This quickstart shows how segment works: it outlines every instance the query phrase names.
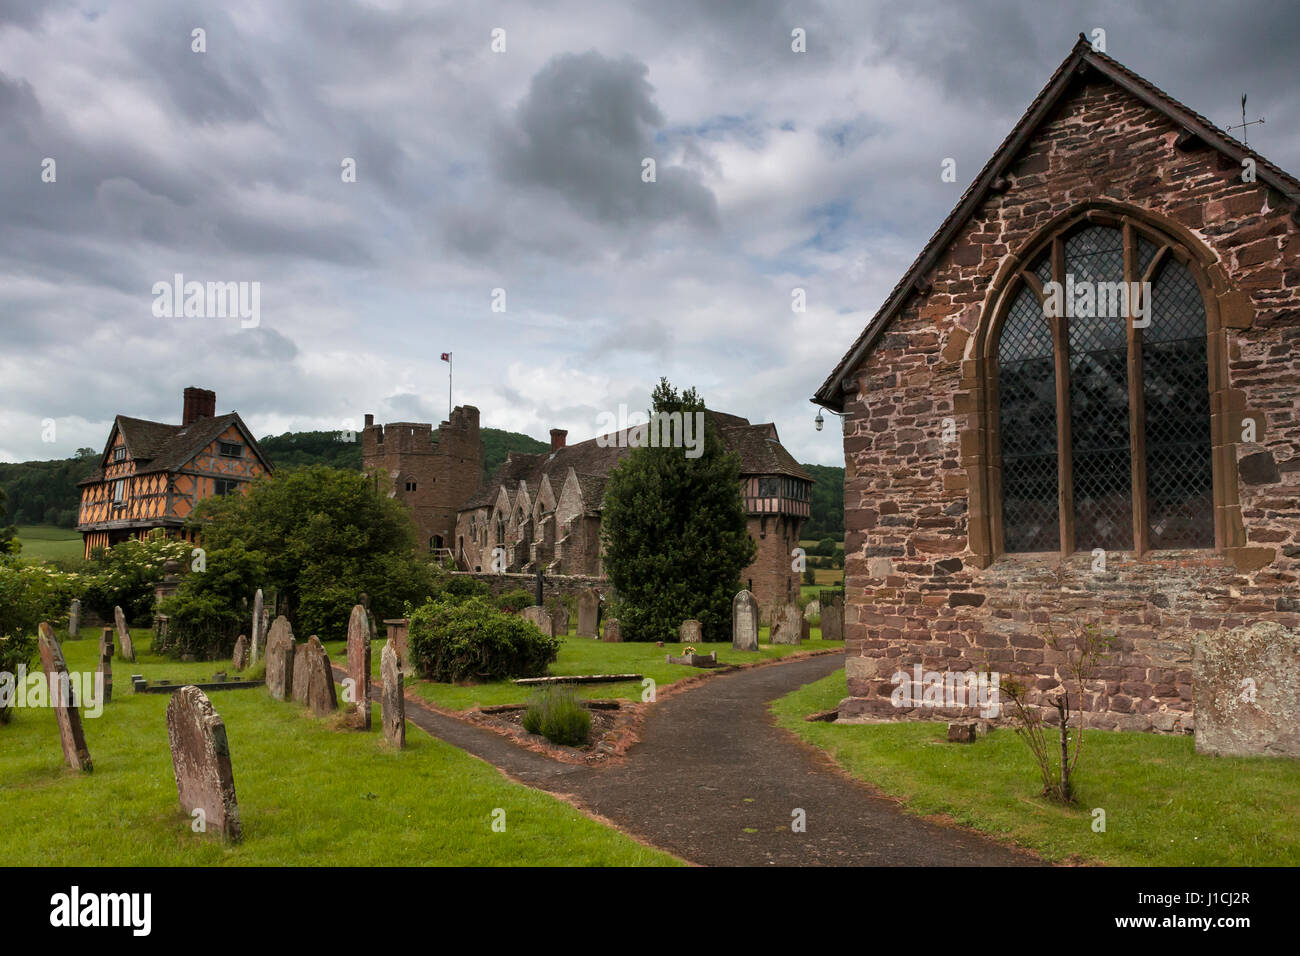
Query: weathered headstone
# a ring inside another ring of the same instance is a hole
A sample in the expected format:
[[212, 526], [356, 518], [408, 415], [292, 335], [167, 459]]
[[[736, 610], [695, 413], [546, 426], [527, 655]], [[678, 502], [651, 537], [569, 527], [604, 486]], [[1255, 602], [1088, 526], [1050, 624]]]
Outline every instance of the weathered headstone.
[[546, 636], [554, 636], [553, 622], [550, 615], [545, 608], [539, 605], [534, 605], [524, 609], [522, 613], [523, 618], [537, 626]]
[[50, 706], [54, 709], [65, 759], [71, 768], [84, 772], [91, 772], [93, 767], [86, 743], [79, 713], [70, 682], [67, 668], [62, 651], [49, 624], [41, 621], [38, 631], [38, 645], [43, 670], [45, 674]]
[[285, 617], [279, 615], [271, 626], [266, 645], [265, 656], [265, 679], [268, 690], [272, 697], [282, 701], [291, 699], [293, 691], [294, 659], [296, 648], [291, 626]]
[[81, 615], [81, 603], [79, 599], [74, 599], [70, 602], [68, 630], [69, 636], [74, 638], [79, 636], [79, 631]]
[[732, 643], [734, 649], [748, 651], [758, 651], [759, 619], [758, 606], [753, 594], [747, 590], [742, 590], [733, 598], [732, 615]]
[[112, 638], [113, 630], [105, 627], [100, 637], [98, 671], [101, 675], [104, 704], [111, 703], [112, 689], [112, 660], [115, 651]]
[[400, 747], [405, 746], [404, 686], [404, 673], [400, 656], [389, 641], [384, 647], [381, 653], [381, 667], [382, 689], [381, 703], [383, 732], [386, 739]]
[[349, 622], [347, 642], [347, 675], [352, 681], [352, 690], [363, 729], [371, 729], [370, 695], [371, 647], [371, 629], [368, 612], [362, 605], [358, 604], [353, 607]]
[[316, 635], [312, 635], [305, 646], [297, 651], [307, 662], [304, 679], [306, 686], [305, 700], [316, 716], [323, 716], [337, 710], [337, 699], [332, 670], [327, 652]]
[[114, 619], [122, 655], [128, 660], [134, 662], [136, 659], [131, 635], [122, 610], [119, 606], [114, 606]]
[[682, 622], [679, 629], [679, 642], [686, 645], [693, 645], [702, 642], [702, 626], [699, 620], [689, 619]]
[[811, 639], [811, 622], [806, 618], [801, 618], [800, 627], [801, 641], [806, 641]]
[[[1196, 753], [1229, 756], [1258, 755], [1300, 757], [1300, 724], [1295, 717], [1300, 713], [1300, 629], [1289, 628], [1275, 621], [1256, 621], [1232, 629], [1192, 634], [1191, 672]], [[1156, 714], [1156, 730], [1180, 730], [1169, 715]]]
[[805, 619], [810, 621], [814, 617], [819, 616], [822, 612], [820, 601], [815, 598], [805, 606], [803, 613]]
[[383, 622], [386, 627], [387, 642], [394, 645], [402, 660], [406, 660], [408, 653], [408, 643], [409, 619], [405, 618], [398, 619], [387, 619]]
[[246, 635], [240, 634], [235, 644], [232, 661], [232, 667], [237, 672], [245, 670], [249, 664], [249, 641]]
[[775, 607], [771, 614], [770, 634], [769, 643], [776, 644], [797, 645], [801, 643], [802, 631], [804, 622], [801, 612], [796, 604], [786, 604]]
[[570, 614], [567, 606], [563, 601], [559, 601], [556, 605], [552, 617], [555, 635], [560, 637], [567, 636], [570, 624]]
[[826, 607], [822, 607], [821, 618], [821, 639], [839, 641], [844, 639], [844, 609], [842, 596], [836, 594]]
[[578, 614], [577, 637], [597, 638], [597, 616], [599, 605], [599, 596], [597, 590], [588, 588], [582, 591], [578, 598]]
[[621, 643], [622, 641], [620, 625], [618, 619], [610, 618], [604, 622], [604, 632], [603, 641], [609, 643]]
[[156, 613], [154, 621], [154, 629], [155, 633], [153, 643], [153, 648], [164, 648], [166, 645], [166, 639], [169, 627], [169, 616]]
[[263, 591], [259, 588], [255, 594], [252, 615], [252, 624], [251, 647], [249, 665], [254, 667], [265, 651], [265, 643], [266, 633], [264, 629], [265, 624]]
[[301, 646], [295, 646], [293, 665], [293, 676], [291, 690], [291, 697], [295, 702], [305, 705], [309, 703], [309, 695], [308, 674], [310, 663], [309, 656], [305, 645]]
[[235, 843], [242, 835], [228, 741], [224, 723], [205, 694], [194, 685], [186, 685], [172, 696], [166, 711], [167, 726], [180, 805], [193, 821], [202, 820], [202, 832], [215, 833]]

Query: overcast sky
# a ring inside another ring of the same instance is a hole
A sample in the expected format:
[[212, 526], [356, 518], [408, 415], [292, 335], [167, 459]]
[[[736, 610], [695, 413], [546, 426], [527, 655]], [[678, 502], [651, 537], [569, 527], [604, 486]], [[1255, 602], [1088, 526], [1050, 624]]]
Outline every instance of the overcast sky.
[[[79, 445], [102, 449], [113, 414], [179, 422], [184, 386], [214, 388], [219, 412], [237, 409], [259, 437], [288, 430], [343, 429], [373, 411], [380, 421], [445, 419], [448, 369], [439, 354], [454, 352], [455, 402], [479, 406], [484, 424], [546, 438], [549, 427], [567, 427], [572, 442], [593, 436], [600, 412], [644, 408], [658, 376], [698, 388], [712, 407], [776, 425], [785, 444], [802, 461], [843, 464], [837, 428], [814, 431], [812, 394], [1083, 30], [1104, 27], [1108, 53], [1220, 125], [1239, 121], [1241, 92], [1250, 93], [1251, 145], [1293, 173], [1300, 169], [1296, 87], [1300, 8], [1294, 3], [1097, 2], [1066, 10], [1053, 3], [782, 2], [778, 0], [412, 3], [136, 0], [123, 3], [0, 1], [0, 461], [69, 457]], [[180, 273], [187, 281], [260, 283], [259, 325], [231, 317], [156, 317], [154, 287]], [[943, 158], [957, 160], [957, 183], [939, 181]], [[792, 312], [792, 289], [806, 289], [807, 311]], [[792, 52], [792, 30], [806, 31], [806, 53]], [[644, 158], [656, 160], [656, 183], [642, 182]], [[505, 313], [491, 310], [495, 289], [505, 290]], [[355, 160], [356, 182], [344, 182], [343, 160]], [[41, 181], [44, 160], [54, 159], [54, 182]], [[195, 28], [203, 29], [206, 52], [193, 52]], [[504, 30], [504, 53], [492, 50], [495, 29]]]

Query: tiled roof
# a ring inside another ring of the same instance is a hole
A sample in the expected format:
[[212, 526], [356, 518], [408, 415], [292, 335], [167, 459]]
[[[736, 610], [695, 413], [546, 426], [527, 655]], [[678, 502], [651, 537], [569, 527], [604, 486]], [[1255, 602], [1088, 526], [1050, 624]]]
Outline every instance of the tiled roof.
[[[625, 440], [601, 445], [597, 438], [563, 447], [553, 452], [534, 454], [512, 453], [482, 489], [461, 506], [460, 511], [492, 507], [502, 486], [512, 495], [522, 480], [535, 494], [543, 475], [548, 475], [553, 489], [558, 496], [571, 467], [577, 477], [585, 505], [590, 511], [602, 508], [606, 479], [616, 465], [633, 450], [626, 446], [626, 429], [616, 434]], [[813, 480], [780, 443], [773, 423], [752, 425], [743, 417], [707, 410], [708, 414], [726, 448], [740, 454], [742, 475], [761, 474], [789, 475], [807, 480]]]
[[[129, 454], [136, 464], [135, 474], [176, 471], [213, 441], [232, 424], [237, 424], [250, 449], [269, 471], [271, 466], [238, 414], [232, 412], [221, 416], [200, 418], [185, 426], [142, 420], [119, 415], [115, 419], [115, 427], [122, 435]], [[104, 480], [105, 469], [112, 444], [106, 446], [99, 468], [77, 485], [93, 484]], [[110, 431], [109, 443], [113, 439]]]
[[843, 409], [844, 392], [841, 385], [877, 340], [960, 230], [977, 210], [992, 185], [1017, 156], [1037, 127], [1046, 119], [1069, 88], [1076, 71], [1092, 68], [1208, 145], [1222, 152], [1238, 164], [1246, 155], [1255, 158], [1258, 178], [1275, 188], [1291, 201], [1300, 205], [1300, 180], [1296, 179], [1160, 89], [1105, 54], [1093, 50], [1083, 33], [1079, 40], [925, 246], [847, 352], [810, 401], [838, 411]]

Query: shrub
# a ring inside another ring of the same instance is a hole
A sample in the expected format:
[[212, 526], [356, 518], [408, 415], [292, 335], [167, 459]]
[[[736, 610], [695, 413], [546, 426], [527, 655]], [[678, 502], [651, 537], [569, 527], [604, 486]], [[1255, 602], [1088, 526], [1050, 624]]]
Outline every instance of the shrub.
[[500, 612], [479, 598], [472, 598], [459, 605], [444, 601], [427, 603], [411, 612], [408, 637], [411, 654], [418, 672], [427, 679], [442, 682], [454, 682], [468, 680], [490, 681], [516, 677], [542, 676], [558, 654], [561, 641], [543, 634], [535, 625], [516, 616]]
[[591, 722], [590, 712], [578, 702], [572, 689], [565, 687], [548, 687], [533, 697], [523, 717], [523, 726], [528, 732], [540, 734], [553, 743], [568, 746], [585, 745], [588, 741]]
[[824, 536], [818, 543], [815, 549], [815, 553], [821, 556], [832, 556], [835, 552], [837, 545], [836, 539], [831, 536]]
[[246, 620], [243, 602], [256, 588], [265, 572], [264, 557], [258, 552], [247, 551], [238, 541], [230, 547], [208, 551], [204, 571], [190, 571], [182, 579], [176, 594], [164, 601], [159, 611], [170, 618], [165, 639], [154, 646], [155, 652], [175, 657], [189, 655], [202, 659], [215, 659], [230, 655], [239, 630]]
[[[15, 633], [8, 635], [0, 635], [0, 673], [8, 673], [16, 675], [20, 666], [25, 665], [31, 670], [36, 657], [37, 639], [30, 633]], [[11, 700], [0, 706], [0, 724], [8, 723], [12, 717], [13, 701]]]
[[105, 550], [97, 550], [86, 578], [86, 587], [82, 597], [84, 605], [106, 620], [112, 620], [114, 607], [120, 605], [128, 622], [143, 622], [152, 618], [155, 604], [154, 588], [163, 576], [163, 565], [168, 559], [188, 564], [193, 546], [185, 541], [165, 538], [160, 530], [149, 533], [145, 538], [125, 541]]
[[506, 612], [517, 612], [534, 605], [534, 595], [523, 589], [515, 589], [503, 593], [496, 598], [495, 603], [497, 609]]
[[57, 627], [66, 623], [69, 603], [81, 585], [78, 575], [67, 574], [39, 564], [27, 564], [21, 561], [6, 557], [0, 561], [0, 636], [33, 635], [40, 621], [46, 621]]

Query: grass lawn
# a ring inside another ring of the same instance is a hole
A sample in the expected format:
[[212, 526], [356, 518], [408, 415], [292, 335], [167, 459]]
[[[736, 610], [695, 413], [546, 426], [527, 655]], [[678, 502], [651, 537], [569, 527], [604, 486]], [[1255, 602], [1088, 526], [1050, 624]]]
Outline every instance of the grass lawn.
[[[7, 865], [672, 865], [677, 861], [593, 821], [552, 796], [507, 782], [495, 769], [409, 725], [405, 752], [386, 745], [378, 728], [369, 733], [338, 730], [294, 704], [273, 701], [262, 688], [209, 694], [226, 724], [244, 833], [243, 843], [232, 847], [190, 831], [190, 818], [179, 808], [164, 717], [169, 696], [131, 693], [129, 674], [193, 681], [228, 667], [228, 662], [174, 663], [150, 655], [150, 630], [133, 630], [139, 662], [115, 662], [114, 698], [99, 717], [82, 720], [95, 772], [82, 776], [64, 766], [53, 710], [19, 710], [11, 723], [0, 727], [0, 833], [6, 833]], [[97, 640], [65, 641], [64, 652], [71, 670], [93, 670]], [[505, 832], [492, 831], [493, 811], [505, 810]]]
[[[1116, 865], [1187, 866], [1300, 865], [1300, 761], [1281, 758], [1227, 758], [1196, 755], [1191, 736], [1087, 731], [1076, 775], [1077, 807], [1063, 808], [1039, 797], [1038, 773], [1028, 749], [1010, 728], [998, 729], [971, 745], [947, 744], [945, 723], [921, 722], [869, 725], [836, 725], [803, 721], [804, 714], [835, 707], [846, 693], [843, 669], [772, 704], [779, 724], [832, 755], [851, 774], [904, 801], [908, 810], [920, 814], [942, 814], [973, 828], [1012, 839], [1054, 861], [1075, 860]], [[1105, 810], [1105, 832], [1092, 832], [1094, 807]]]
[[77, 531], [48, 525], [17, 525], [17, 538], [22, 544], [21, 556], [45, 560], [70, 557], [82, 557], [84, 553], [83, 538]]
[[[549, 668], [550, 675], [608, 674], [637, 673], [654, 680], [659, 691], [679, 680], [708, 673], [702, 669], [664, 662], [667, 655], [680, 656], [685, 645], [667, 644], [661, 648], [651, 643], [608, 643], [571, 634], [565, 637], [557, 659]], [[455, 710], [465, 710], [477, 706], [527, 702], [532, 690], [504, 681], [464, 686], [411, 680], [409, 684], [423, 698], [439, 706]], [[720, 663], [743, 663], [785, 656], [802, 651], [843, 648], [843, 642], [821, 641], [819, 628], [812, 628], [810, 640], [800, 645], [771, 645], [764, 643], [768, 628], [760, 627], [760, 649], [756, 652], [736, 651], [726, 642], [695, 644], [697, 653], [708, 653], [716, 650]], [[586, 698], [612, 698], [640, 700], [643, 690], [640, 680], [608, 684], [582, 685], [575, 688], [579, 696]], [[378, 661], [378, 650], [371, 655]]]

